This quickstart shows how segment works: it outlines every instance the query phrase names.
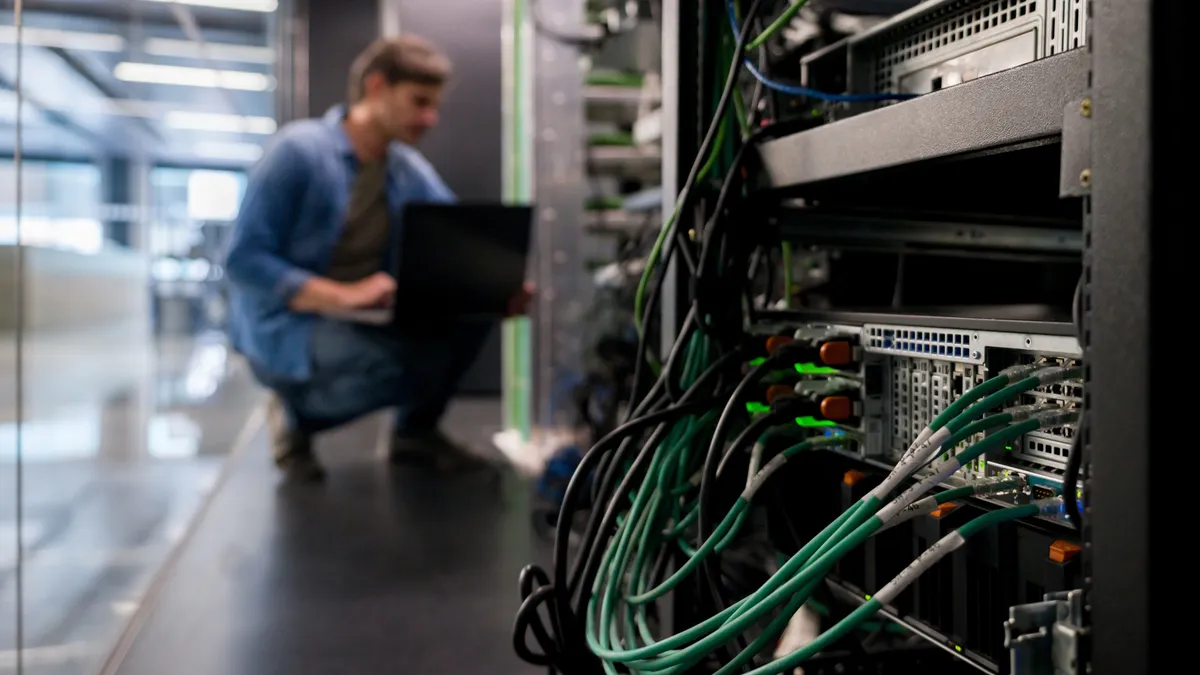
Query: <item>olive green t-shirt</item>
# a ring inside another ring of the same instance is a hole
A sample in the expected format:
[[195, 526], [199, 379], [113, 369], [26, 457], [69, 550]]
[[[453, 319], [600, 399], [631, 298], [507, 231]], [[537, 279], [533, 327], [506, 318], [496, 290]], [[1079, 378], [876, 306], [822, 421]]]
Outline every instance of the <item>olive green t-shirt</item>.
[[374, 274], [382, 269], [389, 238], [390, 224], [386, 192], [386, 161], [380, 161], [361, 164], [353, 186], [343, 230], [333, 253], [327, 277], [340, 282], [354, 282]]

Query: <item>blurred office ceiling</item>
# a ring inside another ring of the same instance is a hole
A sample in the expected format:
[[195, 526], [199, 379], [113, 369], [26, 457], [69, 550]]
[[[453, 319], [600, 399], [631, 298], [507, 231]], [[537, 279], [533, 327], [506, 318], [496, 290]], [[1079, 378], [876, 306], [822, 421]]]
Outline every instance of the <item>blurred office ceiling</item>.
[[258, 158], [262, 142], [274, 131], [276, 0], [25, 0], [20, 54], [11, 12], [0, 14], [0, 153], [12, 156], [16, 138], [16, 87], [21, 86], [25, 100], [22, 112], [22, 153], [28, 157], [63, 159], [144, 156], [157, 163], [193, 166], [245, 166]]

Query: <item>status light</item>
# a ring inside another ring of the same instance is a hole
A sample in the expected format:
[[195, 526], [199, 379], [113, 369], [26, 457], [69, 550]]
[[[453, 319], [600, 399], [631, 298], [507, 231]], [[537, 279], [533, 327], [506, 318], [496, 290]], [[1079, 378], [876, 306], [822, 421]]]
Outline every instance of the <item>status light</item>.
[[837, 423], [829, 420], [819, 420], [811, 416], [809, 416], [796, 418], [795, 420], [798, 425], [802, 427], [836, 427]]
[[838, 369], [826, 366], [822, 366], [812, 363], [796, 364], [795, 369], [799, 374], [814, 375], [838, 374], [841, 372]]

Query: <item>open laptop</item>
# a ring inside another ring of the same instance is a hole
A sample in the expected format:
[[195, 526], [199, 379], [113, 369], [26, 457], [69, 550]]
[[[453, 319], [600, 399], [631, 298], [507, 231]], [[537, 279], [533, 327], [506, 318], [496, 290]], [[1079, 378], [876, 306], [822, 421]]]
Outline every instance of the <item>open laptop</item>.
[[399, 236], [394, 239], [397, 249], [389, 258], [392, 262], [388, 270], [397, 281], [396, 299], [393, 308], [327, 313], [334, 318], [379, 325], [411, 323], [430, 319], [475, 316], [504, 316], [510, 300], [521, 288], [527, 277], [527, 261], [531, 238], [533, 211], [531, 206], [511, 206], [492, 203], [431, 204], [413, 203], [405, 207]]

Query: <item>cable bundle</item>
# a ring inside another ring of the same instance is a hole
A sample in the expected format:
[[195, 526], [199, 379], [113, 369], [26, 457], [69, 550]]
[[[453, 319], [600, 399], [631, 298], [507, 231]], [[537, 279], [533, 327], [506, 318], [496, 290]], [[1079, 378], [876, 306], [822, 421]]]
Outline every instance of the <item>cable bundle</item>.
[[[804, 647], [775, 661], [767, 656], [788, 623], [842, 557], [884, 529], [929, 512], [945, 501], [1023, 489], [1019, 478], [994, 478], [939, 492], [939, 486], [964, 465], [1032, 431], [1075, 421], [1076, 411], [1052, 406], [1003, 407], [1044, 384], [1078, 378], [1078, 369], [1038, 365], [1013, 368], [975, 387], [929, 423], [881, 485], [821, 529], [759, 587], [734, 598], [722, 572], [722, 559], [745, 535], [758, 492], [797, 454], [854, 441], [855, 429], [837, 429], [829, 436], [795, 425], [797, 396], [781, 396], [757, 417], [748, 416], [747, 397], [775, 374], [802, 365], [816, 343], [800, 338], [773, 347], [765, 359], [748, 369], [752, 347], [743, 333], [751, 275], [748, 259], [762, 237], [749, 228], [727, 226], [747, 198], [746, 166], [752, 161], [754, 142], [738, 82], [743, 53], [789, 20], [787, 13], [751, 42], [749, 35], [763, 1], [753, 0], [739, 21], [736, 4], [728, 3], [730, 33], [724, 35], [724, 86], [713, 102], [714, 113], [677, 203], [654, 245], [634, 303], [639, 340], [631, 406], [625, 421], [586, 452], [564, 493], [550, 571], [529, 565], [519, 579], [522, 601], [514, 627], [514, 649], [527, 662], [571, 675], [624, 672], [669, 675], [689, 674], [715, 657], [717, 675], [747, 672], [762, 675], [788, 672], [867, 620], [923, 572], [980, 530], [1006, 521], [1061, 510], [1058, 498], [989, 512], [936, 543], [866, 603]], [[692, 303], [677, 340], [663, 361], [650, 355], [650, 327], [668, 265], [678, 255], [691, 275]], [[710, 175], [725, 175], [697, 243], [678, 229], [678, 221], [698, 197], [697, 186]], [[699, 621], [676, 634], [666, 634], [658, 604], [676, 591], [689, 593], [703, 613]], [[583, 502], [592, 504], [575, 556], [569, 549], [571, 527]], [[727, 491], [735, 482], [740, 493], [733, 500]], [[734, 478], [733, 468], [745, 466], [745, 476]], [[853, 377], [833, 372], [824, 378]]]
[[[571, 575], [570, 603], [546, 584], [540, 592], [554, 596], [549, 614], [566, 630], [582, 630], [586, 653], [576, 644], [571, 658], [599, 657], [599, 671], [566, 658], [572, 643], [545, 635], [547, 652], [563, 658], [543, 660], [568, 672], [635, 672], [683, 674], [733, 643], [734, 648], [720, 658], [719, 675], [735, 673], [754, 663], [778, 638], [789, 620], [841, 558], [879, 531], [927, 512], [950, 500], [1022, 489], [1020, 478], [996, 477], [925, 497], [965, 464], [1030, 432], [1074, 422], [1078, 412], [1054, 406], [1024, 405], [986, 414], [1038, 387], [1079, 377], [1075, 368], [1030, 366], [1011, 369], [971, 390], [930, 423], [880, 485], [826, 526], [755, 591], [714, 611], [707, 619], [675, 635], [656, 636], [654, 603], [688, 580], [721, 596], [712, 578], [704, 580], [704, 567], [713, 565], [743, 529], [756, 494], [784, 464], [801, 452], [844, 443], [848, 435], [801, 437], [768, 458], [769, 440], [797, 435], [796, 426], [751, 424], [726, 450], [720, 431], [738, 408], [739, 396], [732, 395], [718, 418], [710, 400], [686, 400], [630, 424], [655, 430], [630, 462], [607, 505], [588, 554], [578, 559]], [[980, 530], [1013, 519], [1063, 510], [1060, 498], [992, 511], [974, 520], [929, 549], [867, 603], [802, 649], [750, 671], [758, 675], [787, 672], [874, 614], [923, 572]], [[702, 468], [719, 462], [719, 455], [739, 452], [747, 435], [754, 438], [744, 490], [710, 533], [693, 526], [703, 517], [705, 486], [712, 487]], [[736, 392], [765, 374], [756, 368], [734, 388]], [[991, 433], [951, 455], [938, 456], [986, 432]], [[535, 612], [538, 594], [531, 591], [525, 603]], [[920, 471], [926, 475], [906, 489], [898, 490]], [[565, 563], [565, 548], [556, 549], [556, 563]], [[713, 440], [703, 454], [705, 436]]]

